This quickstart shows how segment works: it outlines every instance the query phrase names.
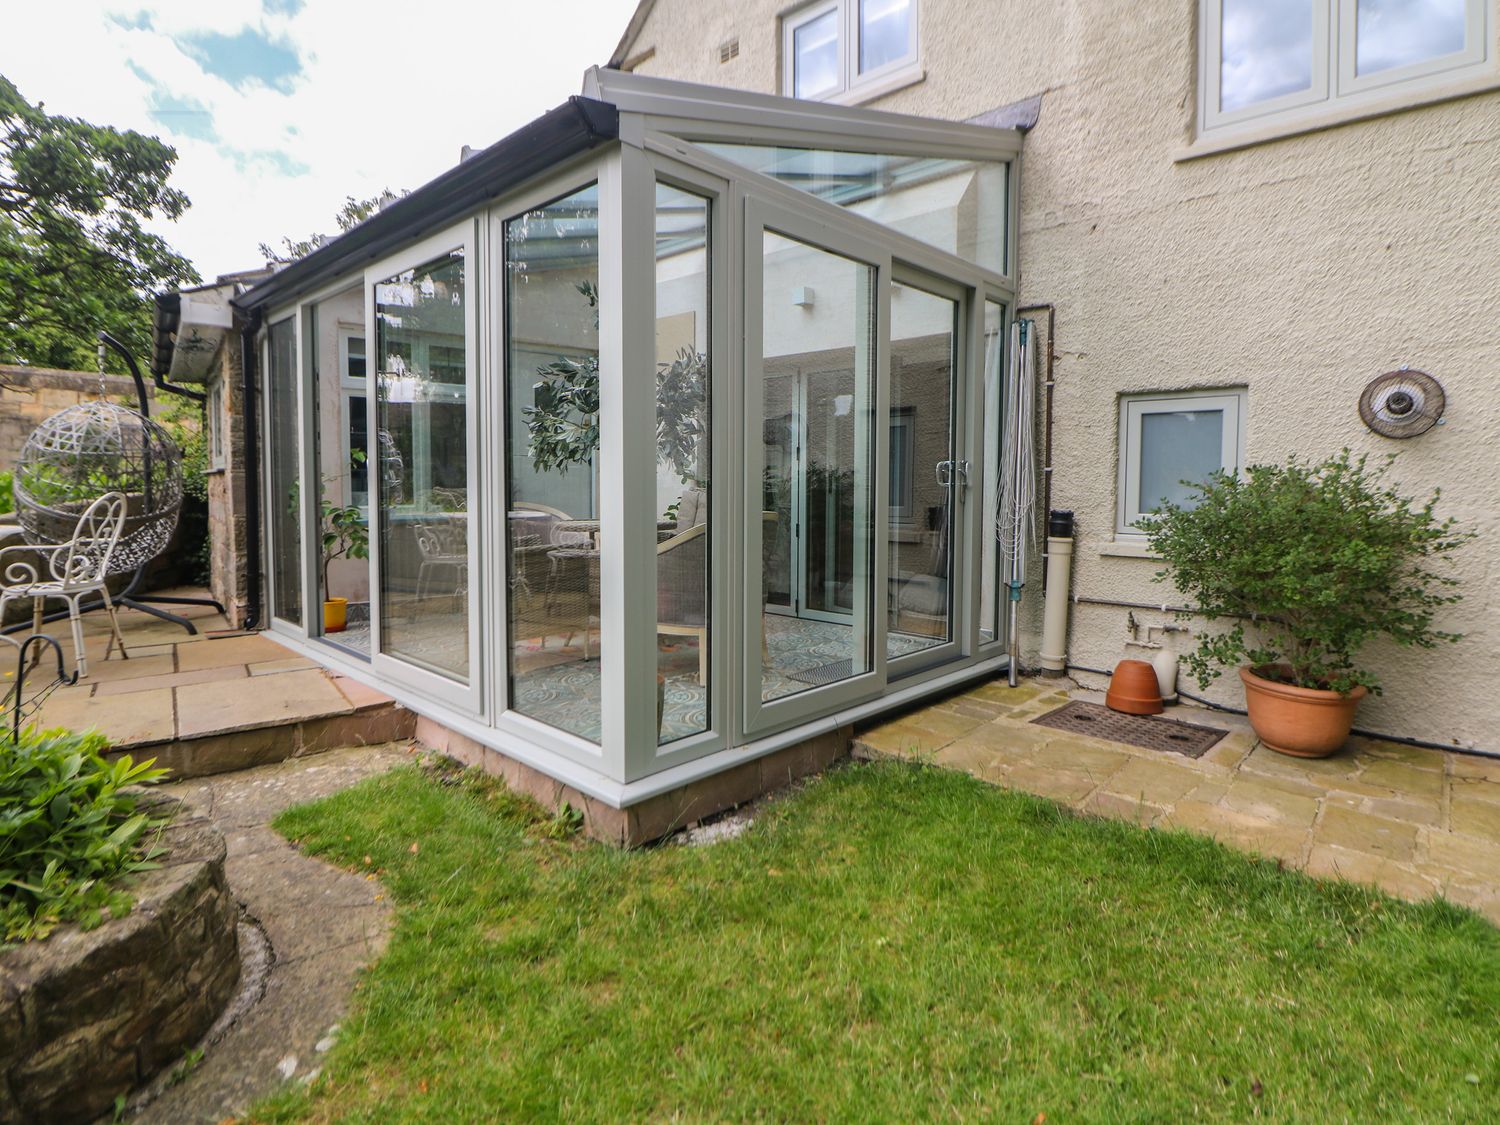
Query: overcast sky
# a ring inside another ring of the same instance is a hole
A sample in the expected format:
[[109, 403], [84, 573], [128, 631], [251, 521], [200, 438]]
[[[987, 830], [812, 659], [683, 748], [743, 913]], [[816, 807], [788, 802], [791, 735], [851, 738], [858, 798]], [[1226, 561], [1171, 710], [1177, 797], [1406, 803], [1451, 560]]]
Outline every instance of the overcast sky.
[[188, 193], [193, 205], [178, 223], [158, 226], [174, 247], [191, 258], [205, 278], [260, 264], [257, 243], [335, 231], [334, 216], [346, 196], [415, 188], [457, 162], [462, 145], [486, 146], [579, 91], [585, 68], [606, 62], [635, 7], [635, 0], [554, 0], [540, 5], [512, 0], [215, 0], [102, 3], [75, 0], [0, 0], [0, 69], [30, 102], [44, 101], [48, 111], [161, 136], [180, 152], [173, 183]]

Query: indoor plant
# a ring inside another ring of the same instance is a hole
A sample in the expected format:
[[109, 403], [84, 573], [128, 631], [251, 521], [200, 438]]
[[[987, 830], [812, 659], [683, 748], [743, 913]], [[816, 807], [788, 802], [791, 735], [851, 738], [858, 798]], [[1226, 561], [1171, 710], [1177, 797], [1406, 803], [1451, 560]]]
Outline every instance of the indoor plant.
[[1459, 600], [1457, 580], [1441, 568], [1450, 553], [1473, 536], [1435, 513], [1438, 493], [1422, 504], [1404, 496], [1385, 479], [1391, 460], [1373, 469], [1346, 450], [1325, 462], [1251, 466], [1239, 475], [1218, 474], [1197, 489], [1191, 506], [1168, 505], [1140, 521], [1152, 551], [1168, 563], [1157, 580], [1171, 580], [1205, 618], [1235, 621], [1227, 631], [1206, 633], [1185, 661], [1204, 688], [1226, 667], [1239, 665], [1252, 727], [1267, 746], [1297, 756], [1324, 756], [1337, 750], [1347, 737], [1359, 699], [1381, 688], [1374, 671], [1358, 662], [1366, 642], [1384, 636], [1403, 646], [1429, 648], [1459, 637], [1434, 627], [1437, 610]]
[[322, 586], [326, 596], [323, 605], [325, 633], [340, 632], [347, 628], [347, 612], [348, 598], [329, 596], [329, 567], [338, 558], [368, 559], [368, 531], [361, 508], [353, 505], [338, 505], [324, 499], [321, 506]]

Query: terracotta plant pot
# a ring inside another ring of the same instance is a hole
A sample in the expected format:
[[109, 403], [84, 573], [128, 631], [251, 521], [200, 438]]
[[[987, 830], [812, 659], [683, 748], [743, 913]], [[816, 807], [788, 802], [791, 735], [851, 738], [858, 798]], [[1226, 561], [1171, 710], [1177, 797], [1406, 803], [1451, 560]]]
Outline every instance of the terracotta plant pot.
[[347, 616], [348, 598], [336, 597], [324, 600], [323, 611], [324, 633], [331, 633], [345, 631], [347, 624]]
[[1254, 732], [1265, 745], [1283, 754], [1305, 758], [1327, 757], [1340, 749], [1348, 738], [1357, 705], [1368, 692], [1360, 685], [1346, 695], [1335, 691], [1303, 688], [1256, 674], [1272, 670], [1243, 667], [1238, 671], [1244, 685], [1249, 719]]
[[1125, 713], [1139, 715], [1152, 715], [1161, 713], [1164, 709], [1158, 677], [1152, 665], [1146, 661], [1128, 659], [1118, 662], [1111, 679], [1105, 702], [1110, 709]]

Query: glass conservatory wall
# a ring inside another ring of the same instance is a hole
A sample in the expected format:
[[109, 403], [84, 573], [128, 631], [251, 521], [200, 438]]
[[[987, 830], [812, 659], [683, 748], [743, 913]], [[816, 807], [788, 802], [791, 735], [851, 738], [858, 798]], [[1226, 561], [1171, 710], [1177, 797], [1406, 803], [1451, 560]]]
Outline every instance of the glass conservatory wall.
[[761, 701], [782, 698], [869, 672], [872, 667], [871, 634], [873, 522], [871, 475], [874, 463], [875, 268], [768, 230], [763, 237], [763, 380], [762, 425], [764, 452], [762, 531], [763, 596]]
[[992, 162], [708, 141], [697, 141], [697, 147], [999, 274], [1006, 274], [1008, 165]]
[[[319, 479], [319, 528], [321, 555], [314, 570], [319, 587], [318, 602], [332, 598], [347, 599], [343, 628], [311, 622], [310, 632], [322, 633], [326, 639], [365, 657], [370, 653], [370, 568], [364, 544], [368, 541], [369, 513], [368, 396], [363, 290], [359, 286], [314, 304], [309, 312], [307, 342], [311, 354], [314, 385], [314, 459]], [[337, 533], [331, 545], [325, 537]]]
[[380, 651], [462, 683], [469, 680], [469, 476], [465, 258], [460, 250], [382, 280], [375, 285], [378, 470], [380, 474]]
[[596, 743], [601, 740], [601, 659], [607, 639], [599, 615], [601, 553], [598, 470], [599, 428], [599, 301], [615, 296], [599, 292], [598, 185], [590, 185], [508, 221], [505, 230], [506, 385], [505, 432], [507, 495], [506, 527], [508, 636], [506, 659], [510, 709]]
[[711, 504], [709, 258], [709, 199], [659, 182], [655, 188], [657, 420], [656, 510], [659, 515], [657, 558], [657, 668], [660, 687], [658, 744], [668, 743], [709, 729], [711, 596], [710, 572]]
[[268, 331], [266, 389], [268, 428], [268, 519], [270, 534], [269, 556], [273, 616], [301, 627], [303, 623], [302, 572], [302, 535], [299, 385], [295, 317], [289, 317], [271, 325]]

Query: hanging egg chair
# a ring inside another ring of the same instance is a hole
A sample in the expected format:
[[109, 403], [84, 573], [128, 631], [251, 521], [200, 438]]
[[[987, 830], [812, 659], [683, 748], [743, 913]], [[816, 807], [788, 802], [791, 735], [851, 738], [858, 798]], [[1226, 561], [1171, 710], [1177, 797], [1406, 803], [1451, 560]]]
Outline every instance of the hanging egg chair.
[[98, 399], [69, 407], [43, 421], [25, 442], [14, 470], [15, 511], [26, 539], [33, 544], [56, 544], [70, 541], [80, 514], [99, 496], [116, 490], [127, 497], [127, 517], [110, 570], [117, 575], [134, 571], [166, 550], [177, 525], [183, 493], [180, 451], [166, 430], [134, 409]]

